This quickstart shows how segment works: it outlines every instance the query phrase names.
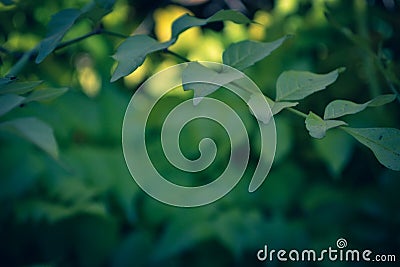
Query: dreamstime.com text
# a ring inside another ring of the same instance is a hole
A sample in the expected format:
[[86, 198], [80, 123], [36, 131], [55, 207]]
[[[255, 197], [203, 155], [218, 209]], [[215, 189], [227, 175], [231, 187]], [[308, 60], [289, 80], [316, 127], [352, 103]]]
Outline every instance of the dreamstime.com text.
[[333, 261], [343, 261], [348, 262], [352, 261], [379, 262], [396, 262], [396, 255], [392, 254], [375, 254], [370, 250], [346, 249], [347, 245], [347, 240], [343, 238], [339, 238], [336, 243], [336, 248], [329, 247], [325, 249], [318, 251], [312, 249], [298, 250], [294, 249], [290, 250], [286, 250], [282, 249], [278, 250], [273, 249], [269, 250], [268, 246], [266, 245], [256, 253], [259, 261], [273, 261], [277, 259], [278, 261], [311, 262], [322, 261], [326, 260]]

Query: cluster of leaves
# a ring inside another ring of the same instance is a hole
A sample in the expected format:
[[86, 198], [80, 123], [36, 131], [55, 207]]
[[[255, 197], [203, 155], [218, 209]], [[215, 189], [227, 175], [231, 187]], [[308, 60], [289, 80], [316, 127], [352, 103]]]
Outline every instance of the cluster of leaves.
[[[65, 43], [61, 43], [64, 37], [71, 27], [82, 20], [88, 19], [96, 23], [100, 21], [102, 17], [106, 15], [111, 11], [115, 1], [113, 0], [96, 0], [90, 2], [81, 9], [72, 8], [63, 10], [53, 15], [48, 25], [48, 32], [46, 37], [36, 46], [32, 49], [24, 53], [20, 59], [9, 71], [7, 75], [10, 76], [16, 76], [32, 57], [36, 57], [35, 63], [40, 63], [50, 54], [57, 49], [67, 46], [80, 40], [101, 33], [101, 29], [99, 28], [86, 35], [75, 40], [71, 40]], [[12, 2], [7, 1], [7, 3], [12, 4]]]
[[[9, 70], [7, 76], [0, 79], [0, 117], [17, 107], [25, 105], [33, 101], [47, 101], [52, 100], [60, 96], [66, 92], [69, 88], [42, 88], [33, 90], [42, 83], [42, 81], [22, 82], [18, 82], [15, 77], [24, 67], [33, 56], [37, 56], [35, 61], [38, 65], [50, 54], [55, 50], [66, 46], [89, 36], [101, 33], [101, 29], [97, 29], [86, 36], [65, 43], [61, 43], [65, 35], [72, 26], [81, 20], [86, 19], [97, 22], [111, 11], [114, 4], [114, 0], [97, 0], [89, 3], [79, 10], [72, 8], [63, 10], [53, 15], [48, 25], [48, 34], [39, 44], [32, 49], [24, 53], [16, 64]], [[39, 119], [32, 117], [27, 118], [19, 118], [7, 121], [1, 123], [0, 128], [3, 131], [10, 131], [24, 138], [37, 146], [46, 152], [56, 160], [59, 154], [57, 144], [51, 127]], [[16, 4], [12, 1], [1, 1], [5, 5], [11, 5]]]
[[[27, 82], [18, 82], [13, 78], [2, 78], [0, 81], [0, 116], [3, 116], [15, 108], [22, 106], [34, 101], [48, 101], [58, 97], [65, 93], [69, 88], [43, 88], [34, 90], [36, 86], [40, 85], [43, 81]], [[0, 123], [0, 130], [14, 133], [22, 137], [36, 145], [57, 160], [59, 153], [55, 138], [51, 127], [39, 119], [32, 117], [27, 117], [25, 118], [18, 118], [5, 121]]]
[[[305, 124], [311, 136], [319, 139], [325, 136], [327, 130], [339, 127], [372, 150], [379, 162], [388, 168], [400, 171], [400, 130], [393, 128], [356, 128], [344, 127], [347, 123], [340, 120], [333, 120], [349, 114], [355, 114], [369, 107], [381, 106], [396, 100], [396, 94], [388, 94], [379, 96], [363, 104], [359, 104], [344, 100], [335, 100], [327, 105], [323, 119], [311, 111], [306, 115]], [[228, 20], [238, 23], [250, 23], [251, 21], [247, 19], [240, 13], [229, 10], [221, 11], [206, 19], [200, 19], [187, 15], [180, 17], [173, 23], [171, 40], [161, 43], [146, 35], [133, 36], [124, 41], [119, 47], [114, 57], [119, 63], [112, 77], [111, 82], [128, 75], [134, 71], [142, 64], [148, 54], [166, 49], [177, 41], [178, 35], [188, 28], [202, 25], [206, 23], [222, 20]], [[279, 76], [276, 86], [276, 101], [268, 100], [274, 115], [286, 108], [292, 109], [299, 103], [287, 101], [299, 101], [316, 92], [323, 90], [338, 79], [339, 73], [343, 72], [345, 68], [339, 68], [327, 74], [318, 74], [302, 71], [285, 71]], [[247, 40], [232, 44], [225, 50], [222, 56], [223, 63], [239, 70], [243, 70], [263, 59], [280, 46], [289, 37], [287, 36], [272, 42], [264, 43]], [[212, 85], [207, 87], [201, 86], [194, 89], [194, 98], [203, 97], [214, 92], [218, 87]], [[214, 72], [215, 80], [224, 81], [224, 72], [219, 73]], [[204, 75], [210, 75], [209, 71], [199, 68], [197, 72], [205, 72]]]
[[[379, 161], [388, 168], [395, 170], [400, 170], [400, 130], [391, 128], [369, 128], [361, 129], [344, 127], [347, 123], [340, 120], [333, 120], [349, 114], [354, 114], [360, 112], [368, 107], [375, 107], [387, 104], [395, 100], [396, 94], [380, 96], [363, 104], [359, 104], [344, 100], [335, 100], [327, 105], [323, 119], [311, 111], [306, 115], [305, 125], [311, 136], [319, 139], [325, 136], [327, 130], [339, 127], [372, 150]], [[147, 55], [159, 51], [165, 51], [177, 41], [180, 34], [190, 28], [204, 25], [208, 23], [220, 21], [230, 21], [240, 24], [253, 23], [240, 12], [229, 10], [222, 10], [205, 19], [201, 19], [187, 14], [176, 19], [172, 25], [172, 34], [170, 40], [161, 43], [147, 35], [136, 35], [126, 38], [119, 47], [113, 58], [119, 62], [112, 76], [111, 81], [115, 81], [130, 74], [142, 65]], [[274, 116], [286, 107], [291, 110], [299, 103], [294, 101], [299, 101], [312, 94], [324, 89], [338, 78], [339, 73], [344, 71], [343, 67], [326, 74], [318, 74], [301, 71], [285, 71], [279, 76], [276, 86], [276, 100], [274, 101], [267, 97]], [[24, 55], [20, 62], [28, 59], [33, 53], [37, 53], [36, 63], [40, 63], [59, 46], [66, 33], [79, 19], [88, 18], [97, 21], [112, 10], [113, 1], [93, 1], [80, 10], [76, 9], [69, 9], [63, 10], [53, 16], [49, 24], [48, 36], [36, 47]], [[263, 59], [280, 46], [289, 36], [285, 36], [275, 41], [266, 43], [247, 40], [231, 44], [224, 52], [222, 56], [223, 63], [239, 70], [243, 70]], [[194, 97], [203, 97], [212, 93], [218, 88], [206, 88], [202, 87], [195, 90]], [[14, 107], [19, 104], [20, 98], [14, 98]], [[221, 80], [222, 73], [218, 73], [217, 79]], [[200, 72], [206, 70], [200, 68]], [[14, 74], [13, 69], [9, 73]]]

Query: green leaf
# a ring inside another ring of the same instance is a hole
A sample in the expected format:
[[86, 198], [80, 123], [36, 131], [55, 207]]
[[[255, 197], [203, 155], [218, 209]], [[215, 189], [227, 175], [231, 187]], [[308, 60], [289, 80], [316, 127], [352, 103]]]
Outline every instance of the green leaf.
[[325, 89], [329, 85], [336, 81], [339, 74], [344, 71], [344, 68], [339, 68], [327, 74], [317, 74], [305, 71], [286, 71], [281, 74], [277, 81], [276, 101], [286, 100], [300, 100], [318, 91]]
[[54, 51], [54, 50], [61, 41], [66, 33], [74, 24], [81, 14], [81, 11], [77, 9], [65, 9], [53, 15], [49, 23], [49, 30], [47, 36], [40, 44], [38, 55], [36, 59], [36, 63], [42, 62], [50, 53]]
[[238, 24], [243, 24], [252, 23], [252, 21], [242, 13], [234, 10], [220, 10], [210, 17], [207, 20], [208, 24], [209, 22], [226, 21], [231, 21]]
[[351, 135], [358, 141], [366, 146], [371, 149], [375, 156], [381, 164], [388, 168], [396, 171], [400, 171], [400, 130], [393, 128], [352, 128], [344, 127], [343, 129], [349, 134]]
[[122, 77], [126, 76], [134, 71], [141, 65], [142, 65], [145, 59], [148, 54], [168, 48], [171, 42], [160, 43], [154, 39], [146, 35], [136, 35], [126, 39], [118, 48], [116, 54], [112, 57], [118, 61], [118, 65], [111, 78], [111, 82], [115, 81]]
[[[229, 67], [224, 67], [220, 70], [215, 70], [202, 65], [196, 62], [191, 62], [184, 70], [182, 74], [182, 82], [184, 90], [194, 90], [194, 104], [196, 105], [200, 102], [202, 98], [216, 91], [220, 87], [228, 84], [233, 81], [243, 78], [243, 75], [239, 72]], [[196, 80], [203, 81], [205, 82], [194, 83], [190, 82]]]
[[113, 7], [115, 3], [115, 0], [93, 0], [86, 5], [81, 9], [81, 13], [80, 17], [83, 18], [88, 18], [95, 22], [97, 22], [103, 17], [111, 12]]
[[29, 94], [26, 98], [24, 102], [25, 103], [36, 101], [51, 100], [58, 97], [62, 95], [68, 91], [68, 88], [45, 88], [47, 89], [42, 89], [36, 90]]
[[184, 15], [175, 20], [172, 26], [172, 35], [170, 40], [166, 42], [160, 43], [154, 39], [146, 35], [137, 35], [127, 38], [118, 48], [116, 54], [112, 57], [118, 61], [118, 65], [111, 79], [111, 83], [133, 72], [141, 65], [142, 65], [147, 55], [154, 52], [163, 50], [175, 43], [180, 33], [192, 27], [205, 25], [206, 23], [225, 20], [229, 20], [238, 23], [251, 23], [249, 19], [239, 12], [231, 10], [223, 10], [218, 12], [206, 19], [202, 19], [191, 16], [187, 14]]
[[323, 138], [326, 134], [326, 131], [330, 129], [338, 127], [343, 125], [347, 125], [344, 121], [332, 120], [323, 120], [322, 118], [310, 111], [305, 121], [306, 127], [312, 137], [319, 139]]
[[202, 26], [206, 24], [211, 22], [224, 21], [231, 21], [240, 24], [250, 23], [253, 22], [240, 12], [232, 10], [221, 10], [216, 13], [210, 17], [206, 19], [202, 19], [186, 14], [182, 16], [175, 20], [172, 26], [172, 35], [171, 40], [176, 38], [183, 32], [191, 27]]
[[385, 94], [387, 95], [382, 95], [378, 96], [375, 98], [367, 102], [368, 103], [368, 107], [377, 107], [385, 105], [392, 102], [396, 99], [396, 95], [394, 94]]
[[365, 103], [361, 104], [355, 103], [351, 101], [345, 100], [335, 100], [329, 103], [325, 109], [324, 115], [324, 119], [331, 119], [340, 117], [345, 115], [354, 114], [362, 111], [368, 107], [376, 107], [384, 105], [390, 103], [396, 99], [396, 94], [388, 94], [386, 95], [381, 95]]
[[274, 101], [271, 99], [267, 97], [265, 97], [271, 109], [273, 115], [275, 115], [282, 111], [284, 109], [291, 107], [297, 106], [300, 103], [296, 102], [284, 102]]
[[53, 130], [45, 123], [36, 118], [30, 117], [28, 118], [20, 118], [9, 121], [4, 122], [0, 124], [0, 129], [10, 131], [22, 137], [27, 140], [36, 145], [47, 153], [54, 158], [58, 158], [58, 149], [56, 141], [53, 134]]
[[247, 40], [232, 44], [224, 51], [223, 56], [223, 63], [233, 67], [237, 69], [242, 70], [248, 68], [269, 55], [276, 49], [281, 46], [284, 41], [291, 36], [288, 35], [272, 42], [265, 42], [265, 43]]
[[35, 81], [31, 82], [14, 82], [3, 85], [0, 86], [0, 94], [23, 94], [33, 90], [36, 86], [40, 85], [43, 81]]
[[172, 27], [171, 39], [176, 39], [181, 33], [190, 28], [193, 27], [205, 25], [207, 23], [207, 19], [202, 19], [192, 16], [188, 14], [184, 14], [173, 22]]
[[14, 94], [7, 94], [3, 95], [0, 95], [0, 116], [1, 116], [12, 110], [14, 108], [21, 104], [23, 102], [25, 98]]
[[338, 177], [346, 166], [349, 161], [351, 157], [354, 145], [353, 139], [342, 131], [336, 130], [328, 131], [326, 135], [323, 139], [313, 139], [314, 146], [320, 158], [323, 160], [333, 177]]

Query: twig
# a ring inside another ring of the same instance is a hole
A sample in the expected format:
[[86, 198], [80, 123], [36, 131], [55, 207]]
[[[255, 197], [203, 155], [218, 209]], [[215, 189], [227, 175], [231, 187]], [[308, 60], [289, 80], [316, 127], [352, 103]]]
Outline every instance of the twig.
[[294, 108], [290, 107], [286, 109], [291, 112], [292, 112], [292, 113], [304, 118], [307, 118], [307, 114], [304, 113]]
[[119, 33], [110, 31], [102, 29], [101, 28], [99, 34], [105, 34], [111, 36], [117, 37], [119, 38], [123, 38], [125, 39], [131, 36], [128, 35], [126, 35]]
[[[9, 71], [8, 75], [17, 75], [19, 71], [23, 68], [26, 63], [37, 55], [38, 53], [39, 46], [37, 46], [32, 49], [28, 51], [22, 53], [10, 51], [4, 47], [0, 47], [0, 52], [11, 55], [18, 59], [17, 63], [13, 65], [15, 66]], [[105, 30], [100, 27], [95, 29], [88, 33], [76, 38], [58, 44], [54, 51], [64, 48], [68, 46], [86, 39], [92, 36], [97, 35], [103, 34], [116, 37], [123, 38], [128, 38], [129, 36], [122, 34]]]
[[88, 33], [84, 35], [70, 40], [65, 42], [63, 42], [57, 45], [58, 46], [54, 49], [57, 50], [58, 50], [66, 47], [75, 43], [79, 42], [92, 36], [97, 35], [101, 33], [101, 31], [95, 30], [93, 31]]
[[172, 55], [185, 62], [191, 62], [190, 60], [183, 56], [172, 51], [168, 49], [165, 49], [162, 51], [168, 54]]

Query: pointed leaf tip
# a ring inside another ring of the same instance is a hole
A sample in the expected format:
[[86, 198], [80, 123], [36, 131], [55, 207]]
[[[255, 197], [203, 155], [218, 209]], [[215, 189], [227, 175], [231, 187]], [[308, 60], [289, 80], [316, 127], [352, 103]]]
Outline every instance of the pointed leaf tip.
[[113, 82], [123, 77], [128, 75], [136, 70], [140, 66], [144, 63], [146, 56], [151, 53], [162, 50], [168, 47], [172, 43], [168, 42], [164, 43], [160, 43], [154, 39], [146, 35], [136, 35], [126, 38], [121, 44], [118, 48], [115, 54], [112, 56], [118, 63], [117, 67], [112, 75], [111, 82]]
[[390, 103], [396, 99], [396, 95], [392, 94], [388, 94], [386, 95], [381, 95], [365, 103], [361, 104], [355, 103], [351, 101], [345, 100], [335, 100], [329, 103], [326, 107], [324, 113], [324, 119], [329, 119], [338, 118], [346, 115], [359, 113], [368, 107], [376, 107], [384, 105]]
[[283, 42], [289, 38], [288, 35], [281, 38], [271, 42], [259, 42], [247, 40], [232, 44], [224, 51], [223, 56], [223, 63], [230, 66], [235, 68], [241, 70], [245, 69], [253, 65], [257, 62], [263, 59], [269, 55], [283, 44]]
[[324, 89], [329, 85], [335, 82], [342, 68], [340, 68], [326, 74], [317, 74], [306, 71], [296, 71], [292, 70], [283, 72], [279, 77], [277, 81], [276, 90], [276, 101], [287, 100], [300, 100], [316, 92], [320, 91]]
[[75, 23], [81, 15], [81, 11], [77, 9], [69, 8], [70, 9], [65, 9], [53, 15], [49, 23], [49, 28], [47, 36], [40, 44], [38, 54], [35, 61], [38, 64], [42, 62], [46, 57], [56, 49], [58, 44], [60, 43], [67, 32]]
[[397, 171], [400, 171], [400, 130], [393, 128], [354, 128], [344, 127], [343, 129], [352, 136], [358, 141], [369, 148], [374, 154], [378, 161], [387, 168]]

